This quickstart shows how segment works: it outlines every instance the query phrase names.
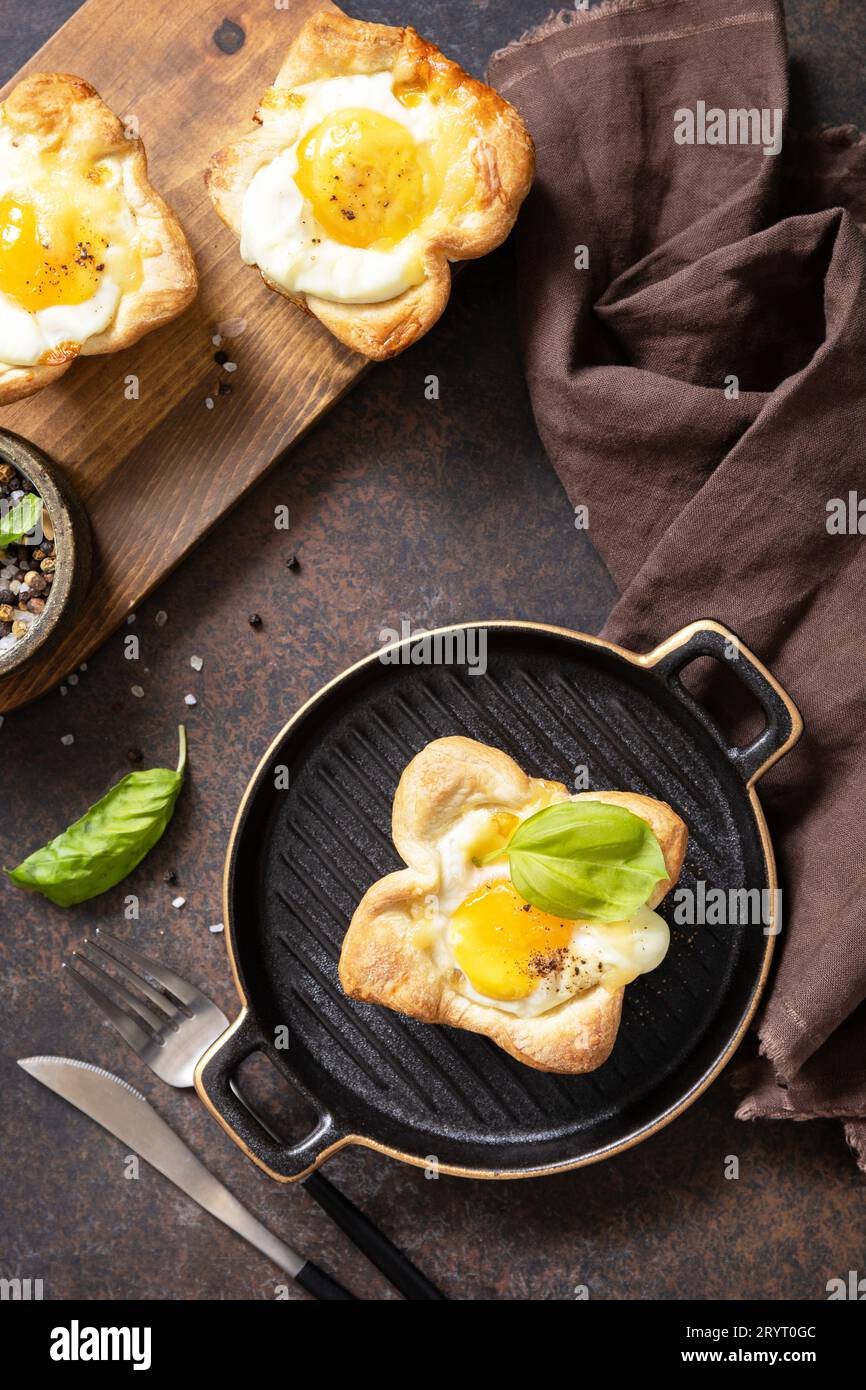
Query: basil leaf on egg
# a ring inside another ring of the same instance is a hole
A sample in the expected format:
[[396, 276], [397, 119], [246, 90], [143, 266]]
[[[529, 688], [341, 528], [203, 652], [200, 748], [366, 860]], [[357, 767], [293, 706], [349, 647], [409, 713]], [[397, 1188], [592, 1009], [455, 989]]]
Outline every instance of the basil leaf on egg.
[[129, 773], [72, 825], [43, 848], [35, 851], [14, 870], [4, 870], [12, 882], [25, 890], [38, 891], [62, 908], [81, 903], [115, 886], [131, 872], [160, 839], [170, 821], [183, 782], [187, 757], [186, 730], [179, 726], [180, 753], [176, 770], [160, 768]]
[[589, 800], [561, 802], [538, 811], [519, 825], [507, 845], [478, 861], [484, 865], [507, 854], [513, 886], [528, 903], [554, 916], [611, 923], [630, 919], [648, 900], [656, 883], [668, 876], [660, 844], [646, 821], [619, 805]]

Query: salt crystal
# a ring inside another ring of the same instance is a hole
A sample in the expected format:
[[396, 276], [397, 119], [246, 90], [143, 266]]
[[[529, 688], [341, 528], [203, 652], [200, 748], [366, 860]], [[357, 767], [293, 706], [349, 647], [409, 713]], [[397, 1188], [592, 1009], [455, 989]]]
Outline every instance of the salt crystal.
[[223, 923], [215, 923], [217, 924], [210, 925], [208, 929], [210, 933], [216, 934], [224, 931], [224, 927]]
[[214, 407], [214, 401], [212, 397], [209, 396], [205, 398], [205, 405], [208, 410], [212, 410]]
[[197, 700], [194, 694], [187, 693], [184, 698], [186, 705], [191, 707], [197, 705]]
[[66, 696], [68, 692], [67, 685], [62, 685], [59, 687], [61, 696]]
[[87, 662], [82, 662], [78, 670], [83, 673], [87, 671], [88, 667]]
[[200, 672], [203, 667], [203, 659], [200, 657], [195, 655], [190, 658], [190, 665], [195, 672]]
[[172, 901], [172, 905], [174, 908], [179, 910], [181, 908], [185, 905], [186, 899], [181, 896], [177, 896]]
[[232, 338], [240, 336], [246, 331], [247, 323], [244, 318], [238, 317], [221, 322], [218, 326], [218, 334], [227, 337]]
[[145, 693], [143, 688], [138, 685], [133, 685], [131, 688], [131, 692], [134, 697], [139, 698], [143, 698]]
[[157, 627], [164, 627], [168, 619], [167, 611], [161, 610], [156, 613], [154, 621]]
[[78, 684], [79, 678], [77, 674], [73, 673], [68, 676], [67, 681], [68, 685], [74, 686]]
[[234, 373], [237, 369], [237, 364], [228, 360], [227, 362], [223, 363], [223, 369], [228, 373]]
[[212, 336], [212, 344], [216, 347], [220, 347], [222, 343], [222, 338], [219, 332], [218, 332]]
[[128, 625], [133, 625], [136, 621], [136, 614], [133, 612], [128, 615], [126, 620]]
[[71, 746], [74, 742], [74, 735], [70, 734], [66, 734], [61, 737], [61, 744], [65, 746]]

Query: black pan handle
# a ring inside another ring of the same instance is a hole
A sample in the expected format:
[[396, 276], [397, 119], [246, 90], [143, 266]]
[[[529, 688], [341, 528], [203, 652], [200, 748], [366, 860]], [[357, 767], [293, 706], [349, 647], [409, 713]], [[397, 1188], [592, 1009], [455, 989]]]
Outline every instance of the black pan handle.
[[[235, 1027], [218, 1040], [197, 1070], [196, 1085], [199, 1093], [239, 1145], [266, 1165], [273, 1175], [282, 1178], [297, 1177], [320, 1160], [326, 1149], [340, 1139], [332, 1119], [282, 1063], [277, 1050], [269, 1048], [250, 1014], [244, 1013]], [[408, 1301], [443, 1300], [444, 1296], [350, 1199], [319, 1172], [313, 1171], [301, 1178], [307, 1192]], [[299, 1089], [319, 1113], [319, 1123], [303, 1142], [293, 1147], [285, 1147], [247, 1105], [233, 1085], [232, 1076], [242, 1061], [254, 1051], [267, 1051], [294, 1088]]]
[[329, 1275], [311, 1261], [306, 1261], [295, 1277], [296, 1281], [316, 1299], [328, 1301], [341, 1301], [354, 1300], [355, 1296], [347, 1290]]
[[[723, 751], [748, 786], [752, 786], [767, 770], [795, 744], [802, 731], [802, 719], [794, 703], [771, 674], [735, 634], [721, 624], [711, 620], [701, 620], [679, 631], [643, 660], [688, 709]], [[682, 683], [680, 674], [685, 666], [701, 656], [713, 657], [730, 669], [756, 698], [766, 717], [764, 728], [750, 744], [740, 747], [731, 744], [707, 711]]]
[[374, 1225], [372, 1221], [320, 1172], [313, 1172], [302, 1182], [305, 1188], [319, 1205], [408, 1301], [444, 1300], [445, 1296], [421, 1273], [408, 1257], [401, 1251]]
[[[332, 1116], [289, 1069], [279, 1051], [271, 1046], [248, 1011], [244, 1010], [235, 1023], [213, 1044], [196, 1068], [195, 1086], [204, 1102], [239, 1146], [280, 1181], [296, 1181], [316, 1167], [328, 1151], [340, 1142], [343, 1137]], [[292, 1087], [301, 1093], [317, 1114], [318, 1120], [311, 1132], [296, 1145], [284, 1145], [261, 1124], [231, 1085], [232, 1077], [244, 1060], [258, 1050], [265, 1053], [274, 1063]]]

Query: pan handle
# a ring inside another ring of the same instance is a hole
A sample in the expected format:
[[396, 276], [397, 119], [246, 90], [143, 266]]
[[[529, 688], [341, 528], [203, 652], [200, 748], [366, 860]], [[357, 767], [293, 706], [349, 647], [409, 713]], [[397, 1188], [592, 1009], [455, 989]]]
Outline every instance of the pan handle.
[[[793, 702], [766, 668], [732, 631], [712, 620], [700, 620], [679, 631], [643, 660], [688, 709], [718, 745], [746, 783], [750, 787], [797, 742], [803, 728], [801, 716]], [[742, 747], [731, 744], [707, 711], [682, 683], [680, 674], [685, 666], [701, 656], [713, 657], [721, 662], [737, 676], [758, 701], [766, 718], [765, 726], [752, 742]]]
[[[295, 1181], [317, 1167], [326, 1152], [344, 1137], [338, 1129], [332, 1116], [287, 1067], [278, 1050], [273, 1048], [262, 1033], [252, 1015], [245, 1009], [236, 1021], [208, 1050], [198, 1064], [195, 1074], [195, 1085], [200, 1097], [236, 1143], [275, 1178], [284, 1181]], [[266, 1053], [293, 1088], [299, 1092], [318, 1113], [318, 1122], [307, 1136], [296, 1145], [283, 1145], [261, 1124], [232, 1087], [232, 1077], [244, 1060], [258, 1050]]]

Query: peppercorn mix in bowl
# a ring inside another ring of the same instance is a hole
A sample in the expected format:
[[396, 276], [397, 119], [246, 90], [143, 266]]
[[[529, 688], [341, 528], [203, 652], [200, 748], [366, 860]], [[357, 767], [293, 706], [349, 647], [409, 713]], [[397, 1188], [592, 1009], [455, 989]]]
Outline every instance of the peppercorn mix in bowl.
[[26, 439], [0, 429], [0, 680], [22, 667], [58, 638], [86, 591], [90, 572], [90, 534], [85, 512], [57, 466]]

